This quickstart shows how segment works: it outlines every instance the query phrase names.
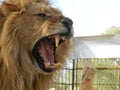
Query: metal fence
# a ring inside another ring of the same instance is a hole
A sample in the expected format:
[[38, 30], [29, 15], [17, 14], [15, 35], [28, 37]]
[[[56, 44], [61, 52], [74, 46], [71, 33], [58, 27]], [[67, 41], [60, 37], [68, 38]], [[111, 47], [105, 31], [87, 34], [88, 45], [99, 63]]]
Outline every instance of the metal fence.
[[81, 61], [86, 61], [84, 62], [91, 61], [93, 66], [95, 67], [96, 71], [96, 73], [94, 81], [94, 90], [120, 90], [120, 59], [118, 58], [90, 58], [88, 59], [76, 59], [71, 61], [73, 62], [68, 62], [67, 66], [61, 73], [61, 75], [58, 75], [56, 80], [55, 78], [55, 83], [50, 87], [53, 87], [49, 90], [80, 90], [80, 87], [82, 79], [81, 80], [82, 74], [82, 70], [83, 72], [81, 65]]

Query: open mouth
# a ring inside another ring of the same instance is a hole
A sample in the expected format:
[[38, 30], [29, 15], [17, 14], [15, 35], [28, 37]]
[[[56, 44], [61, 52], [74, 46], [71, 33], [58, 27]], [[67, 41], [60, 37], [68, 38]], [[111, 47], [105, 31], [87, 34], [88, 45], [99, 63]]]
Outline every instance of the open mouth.
[[38, 64], [41, 69], [45, 72], [49, 73], [56, 69], [57, 68], [58, 68], [62, 65], [56, 61], [55, 58], [55, 52], [57, 47], [59, 47], [59, 45], [63, 42], [64, 42], [67, 37], [63, 35], [50, 35], [52, 36], [48, 36], [43, 38], [39, 40], [38, 41], [34, 46], [33, 49], [32, 53]]

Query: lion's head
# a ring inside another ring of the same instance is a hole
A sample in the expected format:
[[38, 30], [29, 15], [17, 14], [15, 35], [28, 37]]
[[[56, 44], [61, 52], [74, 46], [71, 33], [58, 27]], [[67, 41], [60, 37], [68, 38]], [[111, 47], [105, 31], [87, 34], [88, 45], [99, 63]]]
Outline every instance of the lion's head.
[[63, 15], [59, 10], [52, 7], [50, 5], [47, 1], [43, 0], [10, 0], [6, 2], [3, 2], [0, 13], [0, 20], [1, 24], [0, 29], [1, 32], [0, 37], [0, 44], [1, 52], [0, 50], [1, 57], [0, 55], [1, 62], [5, 64], [6, 68], [11, 69], [11, 67], [17, 69], [16, 71], [20, 69], [21, 71], [22, 69], [26, 72], [30, 72], [26, 70], [36, 71], [42, 73], [48, 73], [52, 72], [58, 68], [64, 63], [65, 57], [68, 53], [70, 48], [70, 43], [69, 39], [73, 36], [72, 24], [73, 24], [72, 20], [64, 16]]

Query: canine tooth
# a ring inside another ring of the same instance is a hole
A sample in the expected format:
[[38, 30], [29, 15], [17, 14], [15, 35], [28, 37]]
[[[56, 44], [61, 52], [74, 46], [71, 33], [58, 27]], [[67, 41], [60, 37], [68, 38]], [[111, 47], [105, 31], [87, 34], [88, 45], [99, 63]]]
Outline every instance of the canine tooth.
[[60, 38], [61, 37], [57, 36], [56, 35], [55, 40], [56, 48], [58, 46]]
[[62, 40], [65, 40], [65, 37], [62, 37]]

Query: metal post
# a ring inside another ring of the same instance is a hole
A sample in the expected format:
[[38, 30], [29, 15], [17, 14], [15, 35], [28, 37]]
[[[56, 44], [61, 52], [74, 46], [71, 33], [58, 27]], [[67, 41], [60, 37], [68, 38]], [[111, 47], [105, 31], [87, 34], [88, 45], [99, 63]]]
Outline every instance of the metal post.
[[74, 72], [75, 68], [75, 59], [73, 59], [73, 63], [72, 76], [72, 90], [74, 90], [74, 82], [75, 70]]

